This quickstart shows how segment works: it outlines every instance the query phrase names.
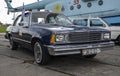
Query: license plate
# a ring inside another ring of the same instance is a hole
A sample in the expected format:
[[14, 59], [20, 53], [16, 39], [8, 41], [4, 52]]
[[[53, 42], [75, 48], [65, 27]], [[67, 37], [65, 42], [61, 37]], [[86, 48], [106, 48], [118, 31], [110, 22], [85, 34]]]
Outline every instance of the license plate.
[[88, 49], [82, 50], [82, 55], [88, 55], [97, 54], [101, 52], [101, 50], [97, 48], [98, 49]]

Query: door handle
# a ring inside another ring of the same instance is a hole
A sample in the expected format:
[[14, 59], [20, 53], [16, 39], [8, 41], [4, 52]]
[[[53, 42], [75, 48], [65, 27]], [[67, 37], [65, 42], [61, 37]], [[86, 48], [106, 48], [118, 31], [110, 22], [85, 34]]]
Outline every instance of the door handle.
[[23, 26], [23, 28], [29, 28], [29, 26]]

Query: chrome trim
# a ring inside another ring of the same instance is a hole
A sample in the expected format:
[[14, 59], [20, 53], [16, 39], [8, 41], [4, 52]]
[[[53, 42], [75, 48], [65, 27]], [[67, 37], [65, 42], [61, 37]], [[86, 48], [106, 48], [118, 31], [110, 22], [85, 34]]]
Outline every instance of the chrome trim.
[[[67, 36], [66, 37], [64, 41], [58, 41], [60, 42], [55, 41], [54, 44], [60, 44], [73, 43], [79, 43], [92, 42], [100, 42], [108, 40], [109, 40], [110, 42], [111, 38], [107, 39], [103, 39], [103, 37], [104, 33], [109, 33], [111, 32], [101, 32], [103, 33], [99, 32], [95, 33], [94, 31], [94, 34], [94, 35], [91, 35], [92, 33], [93, 34], [92, 32], [88, 33], [90, 34], [85, 37], [83, 38], [81, 37], [85, 35], [80, 35], [82, 36], [78, 35], [79, 39], [72, 38], [75, 40], [71, 41], [73, 40], [70, 40], [70, 35], [71, 33], [75, 34], [78, 33], [85, 34], [85, 31], [84, 33], [82, 32], [71, 32], [67, 33], [64, 33], [63, 35]], [[97, 36], [101, 36], [100, 37], [96, 39], [96, 38], [93, 37], [99, 37]], [[101, 34], [100, 35], [96, 36], [93, 36], [96, 35], [97, 34]], [[56, 35], [60, 34], [60, 33], [56, 33], [58, 34], [54, 34]], [[77, 36], [77, 35], [76, 34], [76, 36]], [[80, 36], [80, 37], [79, 38], [79, 36]], [[84, 40], [83, 41], [83, 39], [84, 39]], [[62, 33], [61, 33], [61, 34], [62, 34]]]
[[72, 45], [49, 45], [44, 47], [47, 47], [50, 55], [62, 55], [75, 54], [80, 54], [81, 52], [81, 50], [86, 49], [90, 49], [99, 48], [103, 50], [104, 48], [110, 50], [112, 47], [113, 49], [114, 44], [115, 43], [111, 41], [109, 42], [104, 42], [98, 43], [86, 44]]
[[13, 39], [14, 39], [25, 42], [31, 44], [31, 42], [29, 41], [24, 40], [19, 38], [13, 37]]

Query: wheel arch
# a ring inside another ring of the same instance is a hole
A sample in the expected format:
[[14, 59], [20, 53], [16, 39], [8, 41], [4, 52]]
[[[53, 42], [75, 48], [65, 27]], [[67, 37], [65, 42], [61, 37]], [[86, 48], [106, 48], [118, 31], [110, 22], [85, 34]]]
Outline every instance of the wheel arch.
[[9, 39], [12, 35], [10, 32], [8, 35], [8, 37]]
[[116, 39], [118, 41], [120, 37], [120, 34], [119, 34]]
[[31, 46], [34, 47], [34, 44], [38, 41], [42, 44], [44, 44], [44, 42], [42, 41], [43, 40], [37, 37], [33, 37], [31, 41]]

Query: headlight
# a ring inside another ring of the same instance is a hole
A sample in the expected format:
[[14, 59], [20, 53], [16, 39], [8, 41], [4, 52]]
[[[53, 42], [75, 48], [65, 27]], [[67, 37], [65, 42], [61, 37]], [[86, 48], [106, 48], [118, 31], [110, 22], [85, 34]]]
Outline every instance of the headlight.
[[58, 42], [65, 41], [65, 35], [56, 35], [56, 41]]
[[68, 34], [55, 34], [57, 35], [53, 34], [52, 34], [51, 38], [50, 43], [52, 43], [52, 44], [56, 42], [66, 42], [68, 39]]
[[110, 33], [104, 33], [103, 38], [106, 39], [110, 39]]

